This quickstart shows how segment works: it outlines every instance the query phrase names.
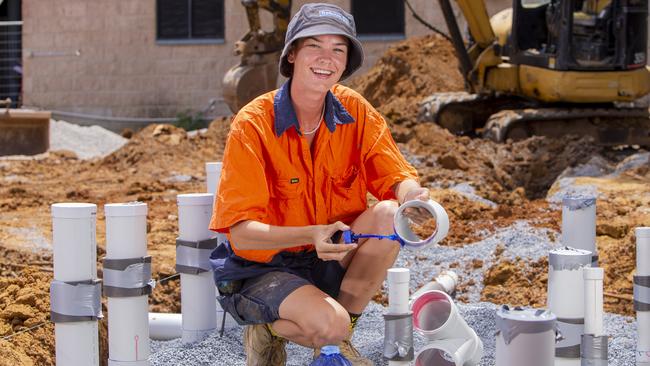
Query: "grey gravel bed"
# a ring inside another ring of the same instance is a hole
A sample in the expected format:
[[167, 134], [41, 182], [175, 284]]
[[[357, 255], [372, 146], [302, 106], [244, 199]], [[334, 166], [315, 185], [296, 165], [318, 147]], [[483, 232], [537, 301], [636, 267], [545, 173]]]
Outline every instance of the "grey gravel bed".
[[[223, 338], [219, 337], [218, 333], [213, 334], [204, 340], [190, 347], [181, 345], [179, 340], [163, 342], [152, 342], [151, 365], [185, 365], [189, 366], [210, 365], [230, 365], [234, 366], [245, 365], [245, 356], [241, 339], [242, 328], [239, 327], [225, 331]], [[628, 366], [634, 364], [634, 356], [636, 328], [633, 318], [610, 314], [605, 314], [605, 331], [610, 335], [609, 348], [609, 366]], [[382, 315], [386, 310], [380, 305], [371, 302], [358, 324], [353, 341], [362, 354], [374, 361], [376, 365], [387, 365], [386, 361], [382, 359], [384, 322]], [[495, 315], [498, 305], [489, 303], [458, 304], [461, 313], [466, 321], [477, 333], [484, 343], [484, 356], [480, 364], [482, 366], [495, 366]], [[287, 366], [300, 366], [309, 365], [313, 350], [290, 343], [287, 348]], [[427, 344], [426, 340], [416, 334], [415, 339], [415, 347], [416, 353]]]
[[[481, 365], [495, 365], [495, 313], [498, 306], [490, 303], [479, 302], [482, 287], [483, 273], [495, 262], [494, 251], [500, 243], [505, 249], [500, 257], [513, 259], [517, 257], [535, 260], [547, 255], [551, 248], [558, 246], [559, 234], [552, 230], [533, 227], [525, 221], [518, 221], [509, 227], [498, 230], [481, 241], [460, 248], [436, 246], [418, 251], [402, 250], [395, 266], [411, 268], [411, 293], [444, 270], [453, 269], [460, 277], [461, 283], [473, 279], [476, 285], [468, 287], [468, 292], [464, 293], [468, 298], [470, 304], [458, 304], [460, 310], [469, 325], [475, 330], [484, 342], [485, 352]], [[245, 358], [241, 338], [241, 328], [227, 330], [222, 339], [215, 333], [203, 341], [191, 346], [182, 346], [178, 340], [163, 342], [152, 341], [151, 365], [245, 365]], [[634, 364], [634, 356], [636, 329], [634, 319], [611, 314], [605, 314], [606, 330], [610, 336], [609, 366], [626, 366]], [[384, 325], [382, 315], [386, 310], [380, 305], [371, 302], [360, 320], [353, 341], [361, 353], [372, 359], [378, 365], [388, 364], [381, 358]], [[313, 351], [291, 343], [287, 348], [288, 354], [287, 366], [309, 365]], [[426, 345], [425, 340], [416, 335], [415, 340], [416, 352]], [[483, 261], [481, 267], [475, 268], [471, 264], [474, 259]], [[459, 263], [455, 268], [450, 268], [451, 263]]]

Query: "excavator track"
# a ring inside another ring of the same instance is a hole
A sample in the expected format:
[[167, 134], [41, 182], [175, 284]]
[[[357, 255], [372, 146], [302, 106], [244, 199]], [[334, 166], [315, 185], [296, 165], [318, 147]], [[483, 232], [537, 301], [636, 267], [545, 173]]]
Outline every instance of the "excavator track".
[[499, 142], [503, 142], [509, 139], [516, 141], [532, 136], [560, 137], [567, 135], [592, 136], [595, 143], [608, 146], [623, 145], [629, 145], [650, 146], [650, 118], [648, 108], [574, 108], [531, 108], [507, 110], [503, 110], [490, 116], [486, 123], [483, 133], [483, 137]]
[[534, 136], [560, 137], [567, 135], [591, 136], [599, 145], [631, 145], [650, 146], [650, 116], [647, 107], [642, 108], [605, 106], [601, 107], [555, 107], [541, 106], [534, 102], [510, 96], [497, 96], [472, 94], [465, 92], [451, 92], [447, 93], [438, 93], [426, 98], [420, 105], [419, 122], [434, 122], [458, 135], [479, 135], [497, 142], [503, 142], [509, 139], [519, 140]]
[[504, 109], [523, 108], [529, 106], [530, 103], [520, 99], [509, 96], [490, 96], [486, 95], [472, 94], [465, 92], [445, 92], [434, 94], [428, 97], [421, 103], [418, 118], [419, 122], [433, 122], [438, 124], [455, 134], [460, 135], [476, 135], [477, 130], [481, 130], [490, 116]]

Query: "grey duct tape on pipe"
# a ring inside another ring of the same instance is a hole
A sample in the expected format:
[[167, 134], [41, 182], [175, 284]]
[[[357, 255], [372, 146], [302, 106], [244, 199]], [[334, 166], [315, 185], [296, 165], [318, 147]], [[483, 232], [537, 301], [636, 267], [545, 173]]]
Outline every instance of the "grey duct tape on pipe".
[[75, 282], [67, 282], [52, 280], [50, 287], [50, 310], [51, 320], [56, 323], [76, 322], [85, 321], [93, 321], [102, 318], [101, 307], [101, 280], [91, 280]]
[[219, 240], [216, 236], [215, 238], [198, 241], [189, 241], [178, 239], [176, 241], [176, 271], [180, 273], [191, 274], [195, 275], [204, 272], [212, 271], [209, 259], [212, 252], [219, 244]]
[[608, 337], [605, 335], [596, 337], [596, 336], [588, 334], [582, 335], [581, 350], [582, 365], [589, 366], [608, 366]]
[[156, 282], [151, 280], [151, 256], [144, 256], [146, 257], [122, 259], [104, 259], [103, 264], [103, 279], [104, 285], [103, 287], [104, 295], [108, 297], [129, 297], [147, 295], [151, 294]]
[[634, 276], [634, 284], [633, 288], [634, 298], [634, 311], [650, 311], [650, 276]]
[[582, 318], [571, 319], [565, 318], [557, 318], [557, 327], [562, 336], [562, 339], [556, 343], [555, 352], [556, 357], [567, 358], [580, 358], [580, 349], [581, 337], [584, 331], [584, 319]]
[[397, 315], [393, 314], [384, 314], [385, 326], [384, 349], [383, 355], [385, 359], [392, 361], [410, 361], [414, 359], [413, 334], [412, 312], [408, 312], [410, 313]]
[[596, 198], [592, 197], [566, 197], [562, 199], [562, 205], [572, 211], [584, 209], [596, 205]]
[[531, 309], [516, 309], [510, 310], [508, 306], [504, 306], [497, 311], [496, 324], [498, 331], [502, 336], [506, 345], [510, 344], [510, 342], [520, 334], [528, 334], [541, 333], [555, 329], [556, 317], [553, 313], [547, 310]]
[[554, 270], [577, 270], [583, 267], [591, 265], [592, 259], [592, 254], [590, 251], [568, 247], [563, 247], [563, 248], [552, 250], [549, 254], [549, 265]]

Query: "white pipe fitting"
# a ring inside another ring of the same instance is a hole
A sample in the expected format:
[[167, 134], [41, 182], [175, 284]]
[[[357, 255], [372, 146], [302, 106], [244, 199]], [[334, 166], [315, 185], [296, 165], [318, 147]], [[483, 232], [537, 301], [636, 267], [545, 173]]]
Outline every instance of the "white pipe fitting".
[[558, 366], [569, 365], [580, 366], [580, 350], [581, 336], [584, 332], [584, 291], [583, 268], [591, 266], [592, 253], [590, 251], [565, 247], [549, 251], [548, 297], [547, 301], [548, 309], [556, 315], [558, 328], [563, 338], [556, 345], [556, 359], [555, 364]]
[[554, 361], [556, 335], [555, 331], [556, 316], [548, 310], [524, 309], [510, 309], [504, 306], [497, 311], [496, 320], [497, 325], [496, 350], [496, 366], [554, 366]]
[[598, 267], [598, 255], [596, 245], [596, 198], [592, 197], [565, 197], [562, 201], [562, 245], [579, 249], [590, 251], [592, 254], [592, 267]]
[[222, 167], [222, 162], [205, 162], [206, 176], [206, 184], [207, 192], [214, 195], [218, 191], [219, 181], [221, 173]]
[[[199, 341], [204, 338], [217, 327], [216, 310], [216, 289], [213, 278], [213, 272], [207, 270], [196, 274], [181, 273], [181, 296], [182, 324], [183, 331], [182, 338], [182, 343], [187, 344]], [[179, 227], [179, 239], [192, 242], [197, 242], [213, 238], [217, 235], [209, 230], [209, 222], [212, 214], [213, 200], [213, 194], [182, 194], [177, 196]], [[203, 262], [207, 258], [198, 258]]]
[[[147, 247], [146, 228], [147, 204], [139, 202], [122, 204], [105, 204], [106, 230], [106, 256], [104, 262], [104, 286], [109, 316], [108, 329], [109, 355], [108, 366], [131, 365], [129, 366], [149, 366], [150, 346], [148, 316], [148, 295], [151, 291], [151, 262], [144, 263], [147, 256]], [[109, 278], [114, 278], [113, 291], [109, 291]], [[119, 265], [107, 265], [115, 262]]]
[[635, 229], [636, 241], [636, 276], [634, 276], [634, 302], [637, 318], [637, 331], [638, 335], [636, 351], [636, 366], [650, 366], [650, 227], [639, 227]]
[[[406, 247], [413, 249], [422, 249], [438, 243], [446, 237], [449, 229], [449, 220], [448, 215], [443, 207], [438, 203], [432, 200], [424, 201], [415, 199], [404, 203], [399, 207], [394, 216], [394, 231]], [[429, 238], [423, 239], [417, 236], [411, 229], [411, 223], [404, 211], [410, 208], [417, 208], [427, 210], [436, 222], [436, 229]]]
[[429, 291], [435, 290], [444, 292], [451, 296], [453, 296], [459, 281], [458, 275], [452, 271], [444, 271], [439, 275], [432, 281], [426, 284], [419, 288], [416, 292], [411, 295], [411, 301], [413, 301], [422, 294]]
[[[95, 204], [81, 203], [58, 203], [51, 206], [52, 221], [54, 280], [69, 283], [97, 280], [96, 257], [96, 214], [97, 208]], [[99, 365], [99, 346], [98, 323], [96, 319], [88, 321], [55, 322], [55, 348], [57, 365], [76, 366], [94, 366]]]
[[415, 356], [415, 366], [437, 365], [444, 366], [469, 366], [478, 365], [483, 355], [483, 346], [482, 342], [474, 330], [470, 328], [460, 315], [455, 304], [449, 295], [441, 291], [430, 291], [422, 294], [414, 300], [412, 305], [414, 329], [431, 342]]
[[390, 268], [387, 275], [388, 289], [389, 293], [388, 298], [389, 303], [388, 312], [385, 316], [385, 326], [384, 357], [389, 359], [388, 366], [408, 366], [414, 355], [412, 318], [409, 306], [409, 287], [410, 273], [409, 269], [403, 268]]

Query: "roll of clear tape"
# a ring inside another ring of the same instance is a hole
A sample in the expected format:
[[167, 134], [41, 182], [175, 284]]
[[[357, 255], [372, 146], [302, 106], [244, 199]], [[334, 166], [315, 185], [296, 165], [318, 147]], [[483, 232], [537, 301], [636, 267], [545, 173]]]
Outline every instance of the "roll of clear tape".
[[[449, 220], [448, 215], [444, 208], [438, 203], [432, 200], [425, 201], [419, 200], [412, 200], [404, 203], [399, 207], [394, 217], [394, 230], [396, 234], [402, 241], [404, 246], [414, 249], [422, 249], [438, 243], [446, 237], [449, 229]], [[425, 239], [420, 238], [411, 230], [411, 223], [404, 211], [410, 208], [421, 208], [427, 210], [432, 216], [436, 223], [436, 228], [432, 235]]]

